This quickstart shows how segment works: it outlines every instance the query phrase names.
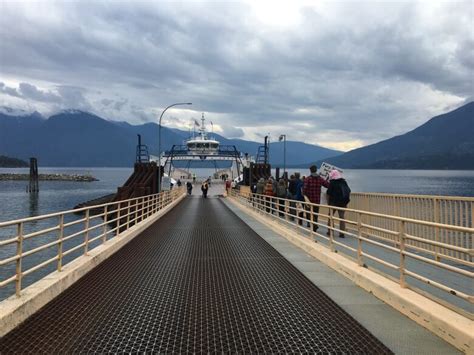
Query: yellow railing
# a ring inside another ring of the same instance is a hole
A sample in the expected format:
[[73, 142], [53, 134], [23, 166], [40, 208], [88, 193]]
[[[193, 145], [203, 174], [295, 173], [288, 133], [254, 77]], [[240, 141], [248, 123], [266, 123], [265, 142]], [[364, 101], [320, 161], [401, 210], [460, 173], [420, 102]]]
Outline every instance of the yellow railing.
[[[404, 195], [373, 193], [353, 193], [348, 207], [352, 209], [379, 213], [380, 214], [396, 216], [448, 225], [452, 225], [470, 228], [474, 228], [474, 197], [460, 197], [417, 195]], [[407, 227], [407, 233], [416, 235], [420, 238], [468, 249], [473, 249], [473, 239], [472, 234], [458, 230], [441, 229], [435, 225], [428, 225], [409, 223]], [[449, 248], [443, 248], [437, 245], [410, 239], [407, 243], [416, 247], [427, 248], [435, 252], [437, 261], [443, 257], [472, 261], [472, 256]], [[371, 216], [364, 216], [364, 222], [368, 223], [386, 230], [396, 231], [398, 227], [395, 220], [382, 219]], [[385, 238], [394, 239], [392, 235], [379, 230], [376, 234]], [[354, 217], [350, 212], [349, 217]]]
[[139, 224], [176, 200], [185, 193], [184, 188], [179, 188], [157, 194], [61, 212], [9, 221], [0, 223], [0, 231], [3, 236], [0, 240], [0, 289], [14, 283], [16, 296], [20, 297], [23, 286], [22, 281], [32, 273], [37, 273], [35, 279], [30, 280], [30, 284], [55, 270], [61, 271], [63, 266], [83, 255], [87, 255], [90, 250], [97, 247], [112, 238], [119, 237], [135, 225]]
[[[473, 247], [460, 246], [426, 237], [430, 230], [441, 235], [461, 233], [471, 240], [474, 234], [474, 228], [433, 222], [404, 217], [347, 208], [341, 208], [248, 193], [240, 193], [236, 190], [232, 190], [230, 196], [242, 204], [285, 224], [297, 231], [305, 231], [308, 236], [327, 245], [331, 251], [337, 251], [355, 259], [359, 266], [366, 267], [368, 262], [378, 264], [377, 271], [391, 278], [395, 276], [402, 288], [409, 287], [442, 303], [459, 312], [472, 318], [470, 311], [474, 302], [473, 290], [474, 264], [471, 260], [474, 253]], [[409, 284], [408, 278], [433, 287], [438, 291], [429, 293]], [[439, 289], [449, 295], [466, 302], [463, 306], [438, 296]], [[349, 238], [341, 239], [336, 237], [336, 233], [342, 233]], [[347, 230], [341, 231], [341, 222], [345, 222]], [[336, 211], [345, 212], [340, 218]], [[455, 275], [456, 280], [452, 280], [451, 275]], [[423, 230], [422, 236], [416, 233]], [[323, 229], [329, 233], [321, 232]]]

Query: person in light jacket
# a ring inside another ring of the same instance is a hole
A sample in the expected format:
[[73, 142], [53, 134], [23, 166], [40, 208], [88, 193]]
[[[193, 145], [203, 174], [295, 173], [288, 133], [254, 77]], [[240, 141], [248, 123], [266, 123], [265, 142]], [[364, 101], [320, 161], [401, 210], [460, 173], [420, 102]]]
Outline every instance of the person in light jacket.
[[285, 204], [285, 200], [287, 197], [287, 188], [285, 179], [281, 178], [278, 182], [276, 193], [276, 196], [280, 199], [278, 200], [279, 212], [279, 217], [283, 218], [284, 216]]

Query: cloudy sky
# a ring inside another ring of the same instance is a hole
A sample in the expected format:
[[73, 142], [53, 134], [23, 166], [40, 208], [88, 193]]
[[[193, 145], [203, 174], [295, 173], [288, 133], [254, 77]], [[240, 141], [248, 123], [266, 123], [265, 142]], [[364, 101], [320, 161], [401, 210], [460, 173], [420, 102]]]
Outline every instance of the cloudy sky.
[[200, 118], [203, 111], [216, 130], [229, 137], [257, 140], [269, 133], [274, 141], [281, 134], [286, 134], [288, 140], [297, 140], [343, 150], [348, 150], [388, 138], [415, 128], [432, 116], [446, 112], [474, 99], [474, 1], [425, 2], [349, 1], [179, 1], [128, 2], [122, 1], [49, 1], [25, 2], [0, 0], [0, 106], [40, 112], [47, 116], [63, 109], [87, 110], [108, 119], [138, 124], [157, 120], [163, 108], [175, 102], [192, 102], [193, 106], [183, 106], [166, 112], [163, 122], [166, 126], [187, 129], [192, 118]]

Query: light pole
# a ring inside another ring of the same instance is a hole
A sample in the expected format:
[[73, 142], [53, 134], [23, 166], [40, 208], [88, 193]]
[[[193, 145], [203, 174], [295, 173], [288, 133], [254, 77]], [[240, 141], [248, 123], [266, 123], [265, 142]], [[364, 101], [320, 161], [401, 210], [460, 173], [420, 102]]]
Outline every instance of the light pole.
[[281, 134], [279, 138], [280, 143], [283, 139], [284, 143], [284, 171], [283, 175], [286, 181], [286, 134]]
[[171, 105], [170, 105], [163, 110], [160, 116], [159, 121], [159, 132], [158, 136], [159, 140], [158, 145], [158, 163], [160, 177], [159, 175], [158, 179], [158, 192], [161, 192], [161, 124], [162, 118], [164, 114], [169, 108], [180, 105], [192, 105], [192, 103], [175, 103]]

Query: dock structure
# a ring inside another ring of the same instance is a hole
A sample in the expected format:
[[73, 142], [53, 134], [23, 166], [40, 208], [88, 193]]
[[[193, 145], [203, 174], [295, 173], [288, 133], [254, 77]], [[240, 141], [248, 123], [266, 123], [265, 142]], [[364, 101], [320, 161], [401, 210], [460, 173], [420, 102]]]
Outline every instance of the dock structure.
[[[334, 248], [313, 242], [311, 229], [298, 231], [306, 226], [289, 223], [290, 210], [278, 208], [278, 201], [261, 200], [260, 197], [234, 191], [226, 198], [218, 197], [222, 184], [216, 184], [211, 191], [212, 198], [201, 199], [198, 192], [188, 197], [181, 188], [158, 194], [108, 203], [102, 216], [88, 214], [88, 206], [80, 220], [69, 220], [72, 210], [44, 216], [43, 220], [60, 220], [56, 227], [45, 228], [45, 232], [58, 232], [57, 243], [48, 240], [48, 246], [58, 245], [58, 253], [50, 260], [57, 271], [25, 288], [22, 283], [32, 270], [21, 267], [22, 253], [30, 255], [38, 250], [23, 251], [25, 240], [41, 235], [41, 231], [27, 230], [28, 223], [37, 222], [40, 217], [0, 223], [0, 228], [17, 227], [17, 237], [3, 240], [1, 246], [20, 243], [20, 256], [1, 263], [17, 263], [16, 275], [0, 282], [16, 286], [14, 295], [0, 303], [0, 353], [147, 352], [211, 353], [220, 352], [255, 353], [259, 352], [350, 353], [384, 354], [395, 353], [424, 353], [439, 354], [472, 353], [472, 319], [406, 288], [402, 288], [391, 279], [379, 281], [384, 276], [374, 274], [373, 279], [362, 282], [372, 271], [334, 252]], [[404, 297], [412, 297], [413, 302], [402, 303], [408, 312], [417, 312], [448, 335], [434, 334], [431, 325], [421, 325], [408, 318], [393, 303], [393, 299], [400, 301]], [[70, 250], [83, 252], [82, 256], [67, 260]], [[77, 244], [66, 246], [70, 236], [80, 238]], [[115, 229], [102, 223], [101, 217], [109, 222], [116, 220]], [[465, 227], [451, 227], [466, 234], [474, 229]], [[421, 297], [429, 307], [424, 309], [418, 304]], [[376, 285], [373, 291], [367, 291], [369, 281]], [[464, 268], [464, 277], [473, 276]], [[352, 282], [356, 272], [360, 282]], [[380, 296], [383, 288], [389, 297]], [[361, 256], [366, 257], [370, 251], [364, 250]], [[393, 284], [399, 288], [390, 294]]]
[[31, 158], [30, 159], [30, 164], [29, 181], [28, 192], [31, 193], [35, 193], [39, 192], [38, 174], [38, 170], [37, 159], [33, 157]]

